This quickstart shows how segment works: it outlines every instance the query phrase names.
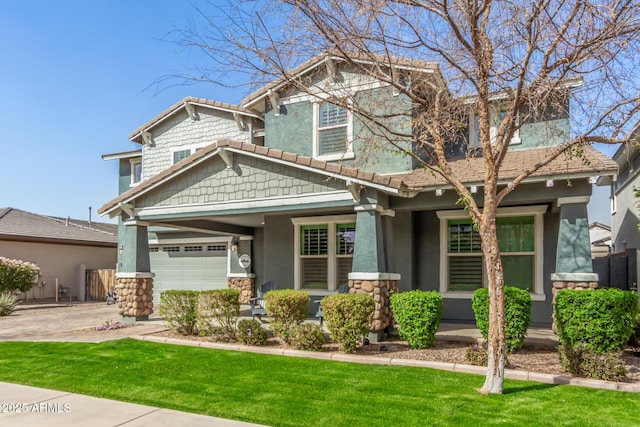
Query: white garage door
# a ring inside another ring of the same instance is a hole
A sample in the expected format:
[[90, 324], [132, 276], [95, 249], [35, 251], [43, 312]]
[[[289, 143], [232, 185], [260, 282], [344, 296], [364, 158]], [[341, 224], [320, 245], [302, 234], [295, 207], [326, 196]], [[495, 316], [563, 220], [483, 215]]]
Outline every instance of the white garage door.
[[227, 288], [227, 248], [226, 243], [199, 244], [161, 245], [150, 247], [150, 256], [151, 270], [155, 275], [153, 281], [153, 298], [155, 303], [160, 303], [160, 293], [166, 290], [198, 290], [221, 289]]

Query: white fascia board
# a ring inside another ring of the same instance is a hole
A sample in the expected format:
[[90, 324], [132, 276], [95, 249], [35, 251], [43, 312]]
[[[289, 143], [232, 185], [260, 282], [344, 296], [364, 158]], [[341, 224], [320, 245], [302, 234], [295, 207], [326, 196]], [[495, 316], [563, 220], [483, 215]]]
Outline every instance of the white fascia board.
[[108, 154], [104, 154], [101, 156], [103, 160], [109, 160], [124, 159], [140, 157], [142, 156], [142, 151], [140, 150], [133, 150], [133, 151], [114, 153]]
[[304, 195], [273, 197], [258, 199], [252, 199], [249, 201], [241, 200], [211, 203], [203, 203], [182, 205], [141, 208], [137, 210], [138, 216], [142, 218], [158, 215], [183, 214], [187, 214], [196, 213], [204, 211], [222, 211], [249, 209], [292, 206], [317, 203], [341, 201], [348, 201], [353, 202], [351, 195], [347, 190], [339, 191]]

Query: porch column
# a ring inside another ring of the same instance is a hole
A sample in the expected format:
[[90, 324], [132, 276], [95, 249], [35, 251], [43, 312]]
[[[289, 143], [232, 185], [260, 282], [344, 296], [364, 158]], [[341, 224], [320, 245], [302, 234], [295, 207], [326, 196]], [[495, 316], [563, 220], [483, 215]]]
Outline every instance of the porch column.
[[253, 263], [252, 246], [253, 236], [235, 236], [232, 240], [230, 245], [228, 284], [228, 289], [238, 289], [240, 292], [240, 298], [239, 299], [241, 304], [249, 304], [249, 299], [254, 296], [255, 274], [252, 273]]
[[153, 275], [150, 271], [149, 248], [148, 244], [147, 223], [139, 221], [126, 221], [120, 229], [123, 235], [119, 237], [118, 271], [116, 275], [116, 289], [118, 297], [119, 313], [123, 318], [124, 323], [133, 323], [138, 320], [148, 320], [149, 316], [153, 311]]
[[588, 196], [560, 198], [557, 203], [560, 208], [560, 220], [556, 256], [556, 272], [551, 275], [553, 286], [552, 294], [554, 302], [558, 291], [562, 289], [583, 289], [596, 288], [598, 284], [598, 275], [594, 273], [592, 264], [587, 205], [589, 200]]
[[388, 256], [389, 247], [385, 237], [383, 222], [383, 215], [393, 215], [377, 203], [377, 198], [373, 200], [369, 199], [355, 208], [356, 212], [356, 234], [352, 266], [352, 271], [349, 275], [349, 285], [351, 293], [365, 293], [371, 295], [375, 302], [375, 312], [369, 336], [369, 341], [376, 342], [382, 340], [386, 331], [392, 324], [392, 319], [389, 300], [391, 291], [397, 291], [400, 275], [388, 272]]

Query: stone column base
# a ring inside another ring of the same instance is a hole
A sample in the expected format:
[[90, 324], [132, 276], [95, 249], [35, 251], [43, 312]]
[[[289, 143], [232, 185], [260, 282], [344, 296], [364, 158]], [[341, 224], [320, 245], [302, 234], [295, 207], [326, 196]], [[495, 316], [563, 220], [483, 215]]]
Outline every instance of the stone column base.
[[119, 313], [122, 316], [125, 323], [133, 323], [137, 320], [148, 320], [149, 315], [153, 313], [153, 275], [150, 273], [118, 273], [116, 276], [116, 292], [118, 297]]
[[349, 273], [349, 285], [351, 293], [363, 293], [371, 295], [375, 302], [375, 309], [369, 337], [370, 342], [378, 342], [384, 338], [385, 332], [389, 327], [393, 325], [393, 320], [390, 307], [390, 297], [391, 291], [397, 292], [400, 275], [396, 274], [382, 273]]
[[228, 277], [228, 289], [238, 289], [240, 292], [239, 300], [240, 304], [249, 304], [249, 299], [254, 296], [254, 291], [255, 277]]

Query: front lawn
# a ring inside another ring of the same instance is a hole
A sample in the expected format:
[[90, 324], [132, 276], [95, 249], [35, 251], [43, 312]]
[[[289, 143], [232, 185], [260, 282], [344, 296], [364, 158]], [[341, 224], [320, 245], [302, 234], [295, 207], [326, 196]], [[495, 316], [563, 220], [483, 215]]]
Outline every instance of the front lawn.
[[509, 425], [638, 425], [640, 421], [640, 398], [637, 394], [506, 380], [504, 396], [481, 396], [474, 389], [482, 385], [483, 377], [421, 368], [366, 365], [218, 350], [156, 343], [126, 339], [98, 344], [74, 343], [0, 342], [0, 380], [221, 417], [276, 426], [399, 426], [504, 424]]

